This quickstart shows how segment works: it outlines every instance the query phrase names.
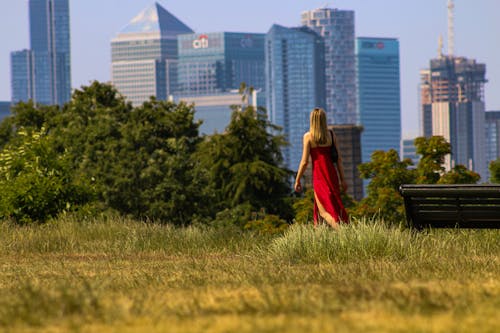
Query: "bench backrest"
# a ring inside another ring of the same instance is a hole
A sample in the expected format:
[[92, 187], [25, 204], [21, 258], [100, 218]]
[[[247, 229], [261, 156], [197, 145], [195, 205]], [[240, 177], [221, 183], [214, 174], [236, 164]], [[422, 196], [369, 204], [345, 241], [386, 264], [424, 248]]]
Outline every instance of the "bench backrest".
[[429, 185], [405, 185], [400, 186], [400, 192], [404, 199], [407, 221], [410, 226], [420, 229], [425, 227], [444, 228], [450, 227], [473, 228], [500, 228], [500, 185], [439, 185], [435, 184]]

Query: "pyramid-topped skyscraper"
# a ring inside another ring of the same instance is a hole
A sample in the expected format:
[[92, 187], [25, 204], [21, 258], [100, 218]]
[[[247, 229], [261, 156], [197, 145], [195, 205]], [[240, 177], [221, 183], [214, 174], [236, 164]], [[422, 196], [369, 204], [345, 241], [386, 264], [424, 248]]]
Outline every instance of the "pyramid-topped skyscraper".
[[189, 27], [174, 16], [159, 4], [155, 3], [150, 7], [146, 8], [131, 20], [118, 34], [111, 42], [112, 54], [112, 81], [116, 88], [129, 100], [135, 105], [139, 105], [153, 96], [159, 99], [166, 99], [174, 90], [177, 74], [177, 35], [194, 32]]

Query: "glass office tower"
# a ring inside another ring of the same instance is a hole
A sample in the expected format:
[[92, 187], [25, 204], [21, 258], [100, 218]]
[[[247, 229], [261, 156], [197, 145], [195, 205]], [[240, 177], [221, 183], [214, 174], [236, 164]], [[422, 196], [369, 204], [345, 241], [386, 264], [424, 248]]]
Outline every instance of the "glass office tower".
[[71, 97], [70, 29], [69, 16], [69, 0], [29, 0], [30, 35], [30, 50], [12, 52], [11, 57], [11, 64], [12, 102], [26, 101], [31, 99], [38, 103], [47, 104], [57, 104], [61, 105], [67, 102]]
[[266, 61], [266, 103], [271, 122], [282, 127], [285, 136], [290, 145], [282, 149], [285, 166], [292, 170], [297, 170], [302, 154], [302, 139], [305, 132], [309, 130], [309, 116], [312, 109], [316, 107], [325, 107], [324, 46], [323, 39], [316, 33], [307, 27], [289, 28], [277, 25], [273, 25], [267, 34], [265, 51]]
[[141, 104], [152, 96], [164, 100], [174, 91], [177, 78], [177, 34], [192, 33], [191, 29], [157, 3], [144, 10], [135, 17], [131, 21], [111, 42], [112, 64], [112, 82], [117, 89], [122, 94], [136, 106]]
[[355, 18], [354, 11], [325, 8], [302, 12], [301, 19], [302, 25], [307, 26], [315, 31], [324, 38], [325, 46], [325, 73], [326, 95], [326, 109], [329, 122], [337, 124], [356, 124], [359, 122], [356, 105], [355, 42]]
[[189, 34], [178, 36], [179, 61], [178, 66], [178, 78], [177, 95], [200, 95], [224, 93], [239, 88], [242, 82], [257, 89], [263, 90], [265, 85], [264, 74], [265, 61], [264, 56], [264, 34], [250, 33], [217, 32], [213, 33]]
[[33, 82], [31, 78], [33, 77], [33, 65], [32, 52], [28, 50], [11, 52], [11, 86], [12, 90], [11, 97], [12, 102], [16, 103], [20, 101], [27, 101], [34, 98], [33, 89]]
[[[500, 160], [500, 111], [486, 111], [485, 114], [485, 123], [486, 145], [486, 161], [488, 166], [492, 161]], [[484, 180], [488, 180], [490, 176], [488, 168], [488, 174], [483, 177]]]
[[401, 136], [401, 114], [400, 91], [400, 68], [399, 43], [397, 39], [387, 38], [369, 38], [361, 37], [357, 39], [356, 46], [358, 99], [357, 103], [359, 111], [360, 122], [364, 129], [362, 135], [362, 159], [364, 163], [368, 162], [372, 153], [376, 150], [386, 150], [393, 149], [400, 152]]

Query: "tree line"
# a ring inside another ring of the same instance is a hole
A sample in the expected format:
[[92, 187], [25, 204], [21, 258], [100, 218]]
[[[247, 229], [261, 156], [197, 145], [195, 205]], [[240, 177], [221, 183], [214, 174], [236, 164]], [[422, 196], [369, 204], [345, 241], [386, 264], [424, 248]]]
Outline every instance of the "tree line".
[[[93, 216], [110, 210], [139, 219], [185, 226], [194, 222], [211, 224], [222, 223], [271, 232], [282, 229], [294, 221], [302, 223], [312, 209], [312, 197], [309, 192], [299, 198], [293, 194], [290, 180], [294, 174], [283, 166], [281, 148], [287, 144], [279, 129], [268, 120], [265, 110], [247, 105], [244, 100], [233, 108], [231, 121], [224, 132], [202, 137], [199, 132], [201, 122], [195, 120], [195, 105], [152, 99], [135, 108], [109, 84], [95, 82], [74, 91], [71, 101], [60, 107], [37, 105], [32, 102], [21, 102], [13, 107], [12, 116], [4, 119], [0, 125], [0, 217], [22, 224], [45, 221], [66, 212], [76, 212], [85, 216]], [[357, 203], [346, 197], [353, 215], [379, 214], [397, 222], [403, 217], [402, 199], [396, 191], [401, 183], [458, 183], [477, 182], [480, 176], [460, 165], [446, 173], [443, 168], [444, 156], [450, 153], [450, 145], [438, 136], [429, 139], [421, 138], [416, 140], [417, 151], [422, 157], [415, 169], [409, 160], [400, 161], [397, 151], [378, 151], [373, 154], [371, 161], [360, 166], [361, 176], [371, 180], [366, 198]], [[493, 181], [500, 180], [500, 162], [496, 161], [491, 168]], [[242, 89], [243, 100], [248, 90]]]

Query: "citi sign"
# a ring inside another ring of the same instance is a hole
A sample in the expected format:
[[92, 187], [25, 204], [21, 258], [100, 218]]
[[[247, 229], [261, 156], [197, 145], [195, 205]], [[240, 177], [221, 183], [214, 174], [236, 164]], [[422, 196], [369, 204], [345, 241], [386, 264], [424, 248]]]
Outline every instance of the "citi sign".
[[208, 36], [206, 35], [200, 35], [197, 39], [193, 41], [192, 45], [194, 49], [200, 49], [207, 48], [209, 47]]

